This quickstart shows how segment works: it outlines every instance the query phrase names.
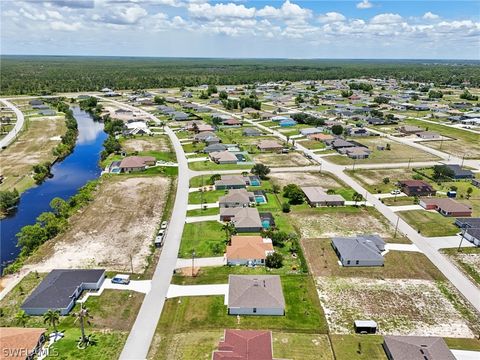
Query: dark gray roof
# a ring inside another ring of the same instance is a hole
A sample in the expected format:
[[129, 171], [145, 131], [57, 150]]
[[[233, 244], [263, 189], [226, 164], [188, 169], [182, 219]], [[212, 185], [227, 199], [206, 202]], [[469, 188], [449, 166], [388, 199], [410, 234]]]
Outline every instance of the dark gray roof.
[[104, 276], [105, 270], [101, 269], [86, 270], [80, 269], [54, 269], [46, 277], [35, 289], [25, 301], [21, 308], [35, 308], [62, 309], [67, 307], [72, 300], [72, 296], [76, 289], [84, 283], [96, 283]]
[[455, 360], [455, 358], [443, 339], [439, 337], [409, 336], [385, 336], [384, 341], [384, 346], [389, 352], [394, 360]]
[[285, 302], [280, 277], [277, 275], [229, 275], [229, 286], [228, 307], [244, 308], [285, 308]]
[[227, 150], [227, 146], [226, 146], [222, 144], [213, 144], [209, 145], [204, 148], [204, 152], [208, 152], [223, 151]]
[[473, 177], [474, 175], [474, 173], [472, 171], [464, 169], [462, 169], [460, 165], [456, 164], [452, 164], [448, 165], [445, 165], [454, 172], [455, 176], [466, 176]]
[[480, 218], [478, 217], [476, 218], [457, 218], [455, 222], [456, 225], [463, 228], [463, 227], [470, 228], [480, 228]]
[[368, 260], [372, 260], [383, 259], [381, 253], [384, 249], [385, 243], [383, 239], [377, 235], [363, 235], [355, 237], [335, 237], [331, 239], [335, 247], [344, 259], [355, 259], [367, 261]]

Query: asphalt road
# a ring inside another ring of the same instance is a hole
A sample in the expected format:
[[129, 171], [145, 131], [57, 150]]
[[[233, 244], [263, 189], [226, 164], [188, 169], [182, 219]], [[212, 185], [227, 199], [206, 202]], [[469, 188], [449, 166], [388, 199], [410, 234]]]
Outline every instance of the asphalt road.
[[9, 101], [4, 99], [0, 99], [0, 100], [4, 105], [13, 110], [15, 114], [17, 119], [14, 127], [6, 136], [1, 139], [0, 140], [0, 150], [4, 147], [8, 146], [16, 137], [22, 129], [24, 122], [24, 117], [23, 113], [10, 102]]

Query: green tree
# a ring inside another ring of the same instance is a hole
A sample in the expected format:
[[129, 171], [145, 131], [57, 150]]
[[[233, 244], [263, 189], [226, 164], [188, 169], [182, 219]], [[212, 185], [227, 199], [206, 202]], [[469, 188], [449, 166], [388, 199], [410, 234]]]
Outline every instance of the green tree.
[[374, 98], [374, 102], [378, 104], [388, 104], [390, 100], [388, 100], [390, 99], [384, 96], [377, 96]]
[[289, 199], [289, 203], [292, 205], [301, 204], [304, 202], [304, 194], [300, 187], [298, 185], [294, 184], [287, 184], [283, 189], [283, 195], [284, 197]]
[[29, 315], [23, 310], [19, 310], [15, 315], [15, 323], [22, 327], [25, 327], [29, 319]]
[[268, 175], [270, 172], [270, 168], [264, 164], [258, 163], [253, 166], [251, 170], [251, 173], [260, 177], [260, 179], [266, 179]]
[[384, 184], [388, 184], [390, 181], [389, 177], [385, 177], [384, 179], [383, 177], [383, 182]]
[[291, 211], [291, 207], [289, 203], [287, 202], [283, 202], [282, 205], [282, 212], [285, 213], [289, 213]]
[[436, 180], [446, 179], [455, 177], [454, 176], [454, 171], [447, 166], [448, 165], [434, 165], [433, 170], [433, 178]]
[[49, 239], [48, 238], [47, 234], [44, 228], [42, 228], [38, 223], [33, 225], [27, 225], [23, 227], [17, 235], [18, 243], [19, 246], [22, 247], [22, 253], [29, 254], [39, 246]]
[[344, 130], [343, 126], [338, 124], [337, 125], [333, 125], [331, 129], [331, 130], [333, 134], [338, 136], [342, 134]]
[[470, 199], [472, 192], [473, 194], [473, 189], [472, 187], [468, 187], [466, 191], [466, 195], [467, 193], [466, 198], [469, 199]]
[[163, 97], [159, 96], [155, 96], [154, 98], [154, 102], [155, 104], [162, 105], [166, 104], [166, 99]]
[[48, 324], [48, 325], [53, 327], [54, 328], [54, 332], [57, 333], [57, 326], [60, 320], [60, 312], [59, 310], [55, 310], [49, 309], [43, 316], [44, 324]]
[[73, 313], [72, 316], [76, 318], [75, 319], [74, 323], [75, 323], [79, 322], [80, 326], [81, 334], [80, 342], [79, 340], [78, 346], [81, 350], [85, 348], [90, 344], [89, 337], [86, 336], [85, 331], [85, 324], [91, 325], [91, 321], [89, 321], [93, 318], [89, 313], [89, 311], [86, 307], [85, 309], [83, 303], [80, 304], [80, 309], [77, 313]]
[[51, 200], [50, 204], [49, 204], [52, 209], [55, 216], [60, 217], [64, 217], [68, 216], [68, 213], [69, 207], [66, 201], [61, 198], [57, 197], [56, 197]]
[[231, 239], [231, 236], [236, 233], [236, 229], [234, 224], [231, 222], [228, 222], [224, 223], [221, 229], [224, 231], [225, 231], [226, 238], [226, 242], [229, 243]]
[[11, 191], [0, 191], [0, 211], [5, 212], [14, 207], [19, 203], [20, 197], [18, 192], [15, 188]]
[[283, 257], [280, 253], [276, 252], [274, 252], [266, 256], [265, 264], [268, 268], [272, 268], [277, 269], [282, 267], [283, 265]]
[[219, 99], [222, 100], [226, 100], [228, 99], [228, 95], [226, 91], [222, 90], [219, 94]]
[[357, 192], [355, 192], [352, 197], [352, 198], [354, 202], [354, 206], [358, 206], [357, 205], [358, 202], [363, 200], [363, 196]]

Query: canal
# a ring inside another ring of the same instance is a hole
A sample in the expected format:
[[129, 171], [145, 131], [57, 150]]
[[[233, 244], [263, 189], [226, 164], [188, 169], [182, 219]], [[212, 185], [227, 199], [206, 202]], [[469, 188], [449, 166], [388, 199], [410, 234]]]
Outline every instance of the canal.
[[103, 131], [103, 123], [96, 122], [87, 112], [80, 110], [78, 106], [72, 106], [72, 110], [78, 124], [78, 138], [73, 152], [63, 160], [53, 165], [51, 171], [53, 177], [47, 179], [40, 185], [27, 190], [22, 194], [18, 207], [14, 213], [0, 221], [0, 264], [5, 264], [14, 260], [18, 255], [21, 249], [17, 247], [16, 235], [23, 226], [33, 224], [40, 213], [51, 210], [49, 204], [53, 198], [59, 197], [65, 200], [74, 195], [78, 189], [91, 180], [98, 178], [101, 172], [99, 164], [100, 154], [103, 148], [103, 143], [107, 136]]

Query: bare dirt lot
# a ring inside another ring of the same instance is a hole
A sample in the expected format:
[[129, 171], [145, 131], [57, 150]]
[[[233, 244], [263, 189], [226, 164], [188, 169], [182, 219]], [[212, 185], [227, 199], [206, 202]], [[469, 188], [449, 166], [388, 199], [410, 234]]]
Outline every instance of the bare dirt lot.
[[261, 163], [273, 167], [303, 166], [312, 165], [313, 163], [302, 155], [295, 152], [287, 154], [265, 153], [256, 155], [254, 158], [255, 163]]
[[[428, 280], [396, 279], [380, 280], [360, 278], [348, 278], [320, 277], [317, 281], [317, 289], [330, 327], [330, 331], [334, 333], [353, 333], [353, 321], [357, 319], [371, 319], [377, 322], [380, 334], [401, 335], [434, 336], [472, 338], [475, 333], [471, 328], [472, 324], [468, 323], [457, 309], [444, 295], [436, 283]], [[474, 322], [478, 322], [477, 315]]]
[[28, 120], [28, 128], [20, 134], [17, 140], [4, 150], [0, 152], [1, 173], [5, 176], [5, 181], [0, 185], [0, 190], [11, 190], [16, 187], [18, 191], [23, 191], [35, 183], [30, 175], [32, 171], [32, 166], [47, 161], [52, 161], [56, 158], [52, 155], [52, 150], [61, 140], [59, 136], [65, 134], [66, 128], [63, 115], [53, 117], [33, 117]]
[[128, 177], [120, 176], [103, 180], [93, 202], [87, 206], [85, 210], [71, 218], [69, 228], [66, 232], [43, 245], [33, 259], [34, 263], [31, 267], [41, 272], [45, 272], [54, 268], [77, 268], [104, 267], [109, 270], [124, 271], [131, 271], [131, 262], [133, 266], [133, 272], [141, 272], [146, 264], [145, 260], [150, 252], [149, 247], [161, 217], [169, 186], [170, 179], [158, 176], [154, 177]]
[[343, 187], [337, 180], [328, 174], [312, 173], [305, 172], [301, 173], [300, 172], [296, 173], [287, 172], [285, 173], [270, 173], [269, 177], [273, 182], [277, 184], [282, 188], [287, 185], [292, 183], [296, 184], [300, 186], [319, 186], [325, 189], [335, 189]]
[[132, 152], [136, 151], [140, 152], [153, 151], [162, 152], [166, 152], [170, 151], [169, 141], [167, 136], [159, 135], [161, 136], [146, 136], [126, 139], [122, 144], [124, 150], [128, 152]]

